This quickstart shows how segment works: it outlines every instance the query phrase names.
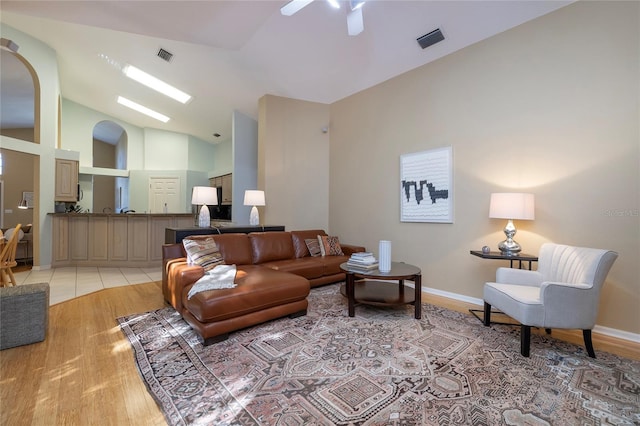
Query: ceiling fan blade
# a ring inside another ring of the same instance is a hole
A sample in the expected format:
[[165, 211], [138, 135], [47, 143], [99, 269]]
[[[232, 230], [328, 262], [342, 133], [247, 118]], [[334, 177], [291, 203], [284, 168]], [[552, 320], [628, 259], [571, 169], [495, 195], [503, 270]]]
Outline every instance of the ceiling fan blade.
[[349, 12], [347, 16], [347, 20], [348, 32], [349, 36], [355, 36], [359, 34], [363, 31], [364, 27], [363, 19], [362, 8], [357, 8]]
[[296, 13], [303, 8], [312, 2], [314, 0], [292, 0], [281, 8], [281, 14], [286, 16], [290, 16]]

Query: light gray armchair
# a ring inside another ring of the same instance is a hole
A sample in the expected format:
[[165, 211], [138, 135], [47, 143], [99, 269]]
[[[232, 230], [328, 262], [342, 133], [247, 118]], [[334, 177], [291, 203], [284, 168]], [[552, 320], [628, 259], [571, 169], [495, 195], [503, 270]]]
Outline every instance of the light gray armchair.
[[498, 268], [496, 275], [496, 282], [487, 282], [484, 287], [484, 325], [490, 326], [492, 306], [519, 322], [521, 326], [521, 355], [529, 357], [531, 326], [545, 328], [549, 334], [553, 328], [566, 329], [582, 329], [588, 356], [595, 358], [591, 335], [597, 317], [600, 292], [607, 275], [618, 254], [612, 251], [547, 243], [541, 246], [537, 271], [506, 268]]

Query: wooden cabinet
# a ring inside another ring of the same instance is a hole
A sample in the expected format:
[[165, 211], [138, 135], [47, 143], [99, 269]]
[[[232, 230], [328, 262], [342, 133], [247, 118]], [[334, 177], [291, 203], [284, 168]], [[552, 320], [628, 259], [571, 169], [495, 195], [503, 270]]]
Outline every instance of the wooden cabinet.
[[232, 187], [232, 174], [227, 174], [225, 175], [219, 176], [209, 179], [210, 183], [210, 186], [223, 188], [221, 190], [221, 197], [220, 204], [225, 205], [232, 205], [232, 196], [233, 192]]
[[108, 216], [89, 217], [89, 229], [92, 231], [88, 234], [89, 246], [89, 260], [96, 261], [108, 261], [108, 233], [109, 235]]
[[78, 195], [78, 162], [73, 160], [56, 159], [55, 172], [55, 189], [54, 200], [64, 202], [76, 202]]
[[150, 251], [149, 255], [151, 261], [162, 261], [162, 246], [164, 242], [165, 229], [174, 226], [174, 217], [161, 216], [159, 217], [150, 217], [150, 236], [149, 245]]
[[148, 216], [133, 216], [133, 215], [128, 218], [128, 246], [129, 260], [136, 261], [147, 261], [148, 259], [149, 248], [148, 237], [149, 234], [148, 229]]
[[111, 216], [109, 222], [109, 260], [114, 261], [126, 261], [128, 258], [128, 218], [125, 216]]
[[52, 266], [56, 267], [73, 265], [80, 266], [141, 267], [152, 267], [161, 265], [162, 253], [166, 229], [178, 226], [194, 226], [194, 215], [186, 214], [53, 214], [53, 259]]
[[89, 225], [89, 218], [86, 216], [81, 216], [77, 217], [69, 217], [69, 236], [70, 260], [75, 261], [88, 260], [88, 245]]
[[54, 264], [57, 262], [69, 262], [69, 220], [65, 217], [54, 217], [52, 222], [53, 226], [53, 260]]
[[222, 177], [222, 199], [221, 204], [228, 205], [232, 204], [232, 174], [228, 174], [223, 176]]

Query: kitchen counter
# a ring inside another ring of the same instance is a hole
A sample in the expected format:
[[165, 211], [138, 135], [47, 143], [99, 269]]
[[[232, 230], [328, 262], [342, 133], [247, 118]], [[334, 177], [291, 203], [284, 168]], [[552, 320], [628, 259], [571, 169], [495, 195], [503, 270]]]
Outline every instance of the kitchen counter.
[[56, 216], [67, 216], [74, 217], [85, 216], [89, 217], [110, 216], [115, 216], [119, 217], [126, 216], [141, 216], [164, 217], [186, 217], [195, 218], [195, 214], [191, 213], [97, 213], [99, 212], [91, 213], [78, 213], [74, 212], [62, 213], [57, 213], [51, 212], [47, 215]]
[[53, 221], [53, 254], [52, 267], [69, 266], [156, 267], [161, 267], [162, 257], [162, 247], [165, 237], [165, 228], [181, 228], [194, 226], [195, 216], [189, 213], [129, 213], [125, 214], [113, 213], [72, 213], [49, 213]]

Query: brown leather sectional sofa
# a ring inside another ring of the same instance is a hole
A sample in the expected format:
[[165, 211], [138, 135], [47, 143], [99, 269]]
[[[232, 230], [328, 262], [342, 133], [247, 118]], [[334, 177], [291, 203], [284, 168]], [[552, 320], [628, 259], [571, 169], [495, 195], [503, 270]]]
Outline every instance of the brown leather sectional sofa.
[[200, 266], [187, 264], [183, 244], [164, 244], [163, 249], [163, 294], [166, 301], [172, 305], [202, 338], [205, 345], [225, 340], [230, 332], [287, 315], [294, 317], [306, 314], [308, 304], [307, 297], [311, 287], [342, 281], [346, 277], [339, 267], [353, 252], [364, 251], [364, 247], [341, 244], [344, 256], [311, 256], [304, 240], [327, 234], [322, 230], [265, 232], [226, 234], [188, 237], [201, 239], [214, 238], [226, 264], [236, 264], [236, 288], [211, 290], [198, 293], [188, 300], [187, 294], [196, 281], [204, 275], [204, 269]]

